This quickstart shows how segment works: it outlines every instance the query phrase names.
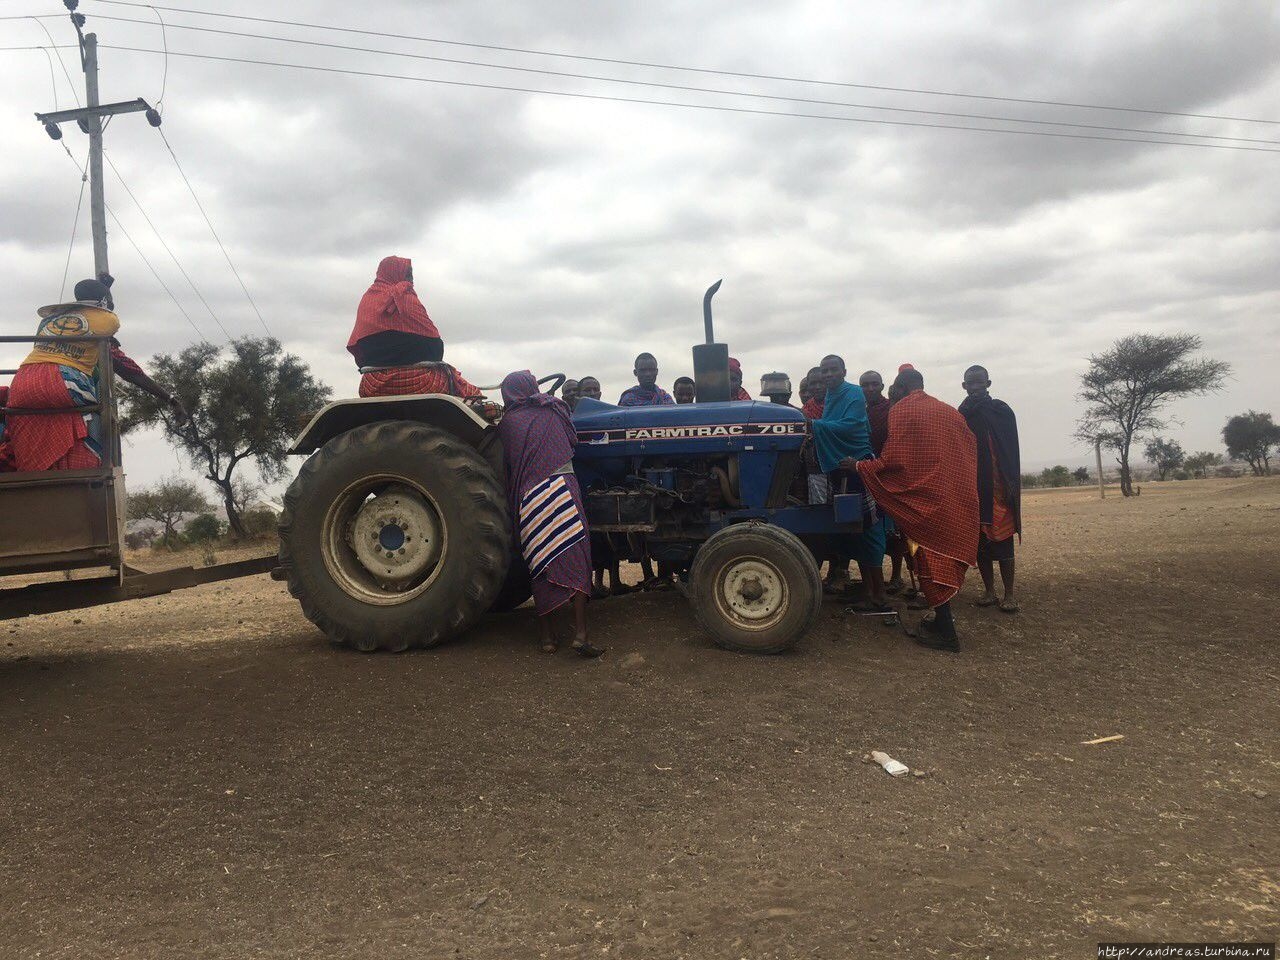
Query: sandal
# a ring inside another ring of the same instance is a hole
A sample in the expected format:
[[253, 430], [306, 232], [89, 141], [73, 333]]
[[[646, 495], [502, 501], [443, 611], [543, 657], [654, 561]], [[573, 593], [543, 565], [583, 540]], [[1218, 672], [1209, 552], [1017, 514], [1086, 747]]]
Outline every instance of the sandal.
[[575, 640], [572, 644], [572, 649], [584, 658], [594, 659], [599, 657], [605, 653], [607, 648], [596, 647], [589, 641], [585, 640], [579, 641]]
[[901, 592], [905, 589], [905, 584], [900, 578], [895, 580], [890, 580], [885, 586], [885, 592], [889, 595], [895, 595]]
[[997, 605], [1000, 601], [996, 597], [985, 595], [978, 599], [971, 602], [974, 607], [986, 608]]
[[541, 652], [548, 654], [555, 654], [558, 650], [558, 645], [552, 641], [541, 645]]
[[1005, 598], [999, 602], [999, 611], [1011, 614], [1020, 612], [1020, 607], [1016, 600], [1012, 598]]

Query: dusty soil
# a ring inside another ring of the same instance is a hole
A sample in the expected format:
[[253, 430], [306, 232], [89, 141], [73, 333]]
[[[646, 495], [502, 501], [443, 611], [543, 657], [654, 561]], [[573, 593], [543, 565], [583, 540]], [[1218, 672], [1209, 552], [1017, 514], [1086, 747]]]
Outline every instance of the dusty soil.
[[[711, 647], [677, 595], [639, 594], [592, 605], [595, 630], [610, 652], [599, 662], [539, 654], [529, 611], [493, 618], [466, 640], [432, 652], [370, 657], [331, 648], [266, 576], [129, 604], [0, 625], [0, 726], [5, 736], [0, 791], [0, 957], [473, 957], [1088, 957], [1099, 940], [1274, 940], [1280, 927], [1280, 671], [1274, 614], [1280, 599], [1280, 479], [1146, 484], [1139, 500], [1098, 499], [1089, 489], [1029, 494], [1020, 616], [974, 609], [975, 574], [958, 609], [965, 651], [959, 656], [918, 650], [898, 631], [827, 608], [821, 626], [795, 653], [771, 659], [732, 655]], [[893, 779], [860, 757], [881, 748], [927, 776]], [[1125, 739], [1088, 747], [1082, 741], [1115, 733]]]

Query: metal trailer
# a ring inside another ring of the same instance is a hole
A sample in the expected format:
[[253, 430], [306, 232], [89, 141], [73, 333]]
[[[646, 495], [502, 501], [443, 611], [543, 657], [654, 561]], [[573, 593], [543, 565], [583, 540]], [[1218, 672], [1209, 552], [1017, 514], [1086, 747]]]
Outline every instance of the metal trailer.
[[[102, 422], [103, 462], [97, 469], [0, 474], [0, 577], [22, 576], [87, 569], [109, 569], [107, 575], [75, 580], [56, 580], [0, 590], [0, 620], [63, 611], [162, 594], [185, 587], [268, 572], [277, 564], [274, 555], [201, 568], [185, 567], [150, 574], [127, 565], [123, 551], [126, 504], [109, 337], [87, 335], [74, 337], [0, 336], [0, 344], [94, 342], [99, 348], [99, 402], [96, 406], [50, 409], [0, 408], [0, 415], [45, 415], [98, 413]], [[13, 375], [17, 370], [5, 368], [0, 375]]]

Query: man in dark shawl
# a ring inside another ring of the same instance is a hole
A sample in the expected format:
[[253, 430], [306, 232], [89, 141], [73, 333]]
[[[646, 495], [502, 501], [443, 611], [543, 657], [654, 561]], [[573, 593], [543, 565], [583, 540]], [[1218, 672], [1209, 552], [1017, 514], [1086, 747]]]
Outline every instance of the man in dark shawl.
[[[965, 371], [963, 383], [967, 396], [959, 408], [977, 441], [977, 483], [981, 527], [977, 559], [985, 589], [984, 596], [975, 604], [986, 607], [998, 604], [1001, 611], [1013, 614], [1020, 609], [1014, 594], [1015, 571], [1014, 536], [1021, 536], [1020, 487], [1020, 456], [1016, 416], [1007, 404], [991, 396], [989, 390], [991, 383], [986, 369], [975, 365]], [[994, 584], [994, 562], [999, 563], [1004, 596], [997, 599]]]
[[633, 372], [637, 380], [637, 385], [629, 388], [621, 394], [618, 405], [624, 407], [637, 406], [674, 405], [674, 399], [656, 383], [659, 371], [656, 359], [651, 353], [642, 353], [636, 357]]
[[753, 399], [743, 386], [743, 374], [740, 362], [735, 358], [730, 357], [729, 361], [730, 399], [734, 401], [749, 401]]
[[900, 372], [895, 382], [905, 392], [890, 411], [888, 439], [879, 458], [860, 461], [855, 466], [871, 494], [908, 539], [924, 597], [936, 613], [922, 622], [915, 641], [930, 648], [959, 652], [950, 600], [958, 593], [968, 568], [976, 564], [978, 533], [978, 508], [976, 482], [976, 444], [963, 416], [957, 410], [923, 392], [923, 375], [913, 369]]
[[501, 387], [505, 411], [498, 428], [504, 452], [508, 495], [513, 527], [531, 576], [533, 597], [541, 629], [544, 652], [556, 652], [549, 614], [571, 602], [576, 623], [572, 647], [584, 657], [596, 657], [605, 651], [588, 642], [585, 605], [591, 589], [591, 561], [585, 513], [571, 462], [577, 440], [567, 405], [560, 399], [541, 392], [531, 371], [509, 373]]
[[[852, 464], [873, 457], [864, 394], [860, 388], [848, 383], [845, 363], [839, 356], [829, 355], [822, 360], [821, 373], [826, 389], [822, 417], [809, 423], [820, 469], [831, 478], [834, 492], [863, 493]], [[846, 544], [847, 558], [857, 561], [868, 596], [851, 606], [849, 612], [870, 615], [882, 615], [895, 612], [887, 603], [884, 589], [883, 562], [885, 547], [885, 526], [872, 505], [868, 504], [863, 511], [863, 530]]]
[[873, 370], [868, 370], [861, 375], [859, 383], [865, 398], [869, 424], [872, 450], [878, 456], [883, 447], [888, 435], [889, 400], [884, 396], [884, 383], [881, 374]]
[[436, 393], [457, 396], [484, 410], [484, 398], [479, 390], [463, 378], [456, 368], [443, 362], [444, 347], [441, 335], [414, 290], [411, 260], [389, 255], [379, 263], [374, 281], [362, 297], [357, 309], [357, 317], [347, 345], [362, 375], [359, 391], [360, 397]]

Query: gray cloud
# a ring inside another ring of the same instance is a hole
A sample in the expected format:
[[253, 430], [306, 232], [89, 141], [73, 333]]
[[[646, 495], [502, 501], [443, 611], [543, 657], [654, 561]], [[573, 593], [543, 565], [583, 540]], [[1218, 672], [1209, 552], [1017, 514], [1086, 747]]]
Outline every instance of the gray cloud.
[[[356, 375], [344, 348], [357, 301], [383, 254], [413, 256], [420, 291], [448, 340], [448, 355], [476, 382], [493, 382], [515, 367], [601, 376], [610, 395], [626, 387], [636, 351], [657, 352], [665, 381], [690, 370], [689, 346], [701, 336], [700, 295], [719, 276], [718, 330], [753, 378], [772, 368], [799, 374], [832, 349], [859, 369], [915, 361], [939, 396], [956, 401], [963, 367], [983, 361], [1021, 418], [1028, 461], [1073, 458], [1074, 391], [1084, 357], [1131, 330], [1196, 332], [1238, 371], [1224, 395], [1178, 406], [1184, 446], [1213, 448], [1224, 417], [1246, 407], [1273, 409], [1280, 294], [1275, 259], [1280, 219], [1273, 155], [794, 119], [585, 101], [171, 58], [164, 125], [272, 330], [342, 394], [354, 393]], [[1265, 5], [1060, 4], [1047, 8], [997, 0], [954, 7], [918, 3], [880, 9], [819, 2], [626, 5], [557, 2], [492, 8], [451, 3], [378, 2], [364, 18], [334, 0], [316, 0], [304, 13], [311, 20], [503, 44], [861, 82], [1267, 117], [1280, 101], [1276, 12]], [[78, 175], [29, 115], [52, 104], [42, 54], [1, 56], [0, 238], [11, 278], [0, 298], [12, 326], [58, 294]], [[111, 154], [232, 335], [262, 331], [156, 136], [138, 117], [115, 120], [108, 137]], [[357, 44], [614, 75], [856, 102], [1271, 138], [1275, 128], [684, 74], [350, 37]], [[583, 82], [171, 32], [171, 47], [460, 80], [775, 109], [788, 105]], [[114, 226], [111, 248], [128, 347], [137, 357], [179, 349], [196, 336]], [[218, 330], [117, 184], [108, 179], [109, 202], [206, 336]], [[104, 96], [158, 95], [160, 58], [104, 50]], [[144, 481], [171, 469], [172, 458], [154, 438], [140, 440], [133, 474]], [[154, 46], [157, 29], [95, 20], [104, 42]], [[91, 272], [86, 223], [82, 223], [71, 278]], [[40, 42], [35, 25], [9, 22], [5, 42]], [[795, 107], [873, 119], [892, 113]], [[261, 6], [238, 0], [224, 9], [261, 16]], [[89, 17], [121, 10], [85, 1]], [[66, 140], [80, 157], [84, 138], [71, 130]]]

